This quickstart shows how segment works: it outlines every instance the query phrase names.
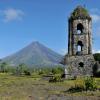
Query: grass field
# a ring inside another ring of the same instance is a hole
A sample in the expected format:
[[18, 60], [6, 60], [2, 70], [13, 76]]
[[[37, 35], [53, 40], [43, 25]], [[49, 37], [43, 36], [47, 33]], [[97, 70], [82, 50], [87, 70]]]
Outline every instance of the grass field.
[[[86, 93], [86, 91], [71, 93], [66, 92], [68, 89], [76, 84], [81, 84], [81, 79], [73, 80], [67, 80], [63, 82], [51, 83], [50, 83], [47, 81], [43, 79], [39, 76], [38, 75], [26, 76], [14, 76], [9, 74], [5, 74], [3, 73], [1, 74], [0, 75], [0, 100], [100, 100], [100, 92], [99, 90], [95, 91], [87, 91]], [[100, 87], [100, 78], [96, 78], [95, 81], [96, 79], [96, 83], [97, 85], [99, 89]]]

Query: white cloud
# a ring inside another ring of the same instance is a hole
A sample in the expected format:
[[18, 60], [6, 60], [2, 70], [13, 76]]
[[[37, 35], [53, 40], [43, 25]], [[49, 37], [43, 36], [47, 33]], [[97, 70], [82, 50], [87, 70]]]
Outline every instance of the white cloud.
[[100, 53], [100, 50], [94, 50], [91, 52], [96, 53]]
[[8, 8], [8, 9], [2, 11], [2, 12], [4, 16], [4, 22], [7, 22], [17, 20], [22, 20], [24, 13], [22, 10], [12, 8]]
[[99, 21], [100, 23], [100, 12], [98, 8], [93, 8], [89, 10], [91, 11], [90, 12], [94, 23], [97, 23]]
[[93, 22], [97, 23], [96, 22], [100, 21], [100, 15], [96, 14], [91, 14], [93, 21]]

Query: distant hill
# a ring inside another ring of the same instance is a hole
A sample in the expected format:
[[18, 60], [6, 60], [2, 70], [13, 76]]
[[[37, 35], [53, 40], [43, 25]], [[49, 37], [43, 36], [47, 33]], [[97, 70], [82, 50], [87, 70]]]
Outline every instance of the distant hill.
[[59, 54], [48, 48], [42, 44], [38, 42], [34, 42], [32, 43], [19, 51], [16, 53], [6, 57], [1, 60], [4, 62], [6, 62], [11, 64], [12, 65], [18, 65], [22, 63], [23, 63], [29, 66], [40, 66], [38, 67], [45, 66], [52, 66], [58, 64], [59, 64], [60, 60], [61, 62], [62, 57], [63, 56]]

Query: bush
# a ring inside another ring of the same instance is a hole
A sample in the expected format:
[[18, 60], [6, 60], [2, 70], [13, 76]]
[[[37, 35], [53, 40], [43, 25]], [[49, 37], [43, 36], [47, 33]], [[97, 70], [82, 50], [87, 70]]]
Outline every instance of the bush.
[[25, 75], [30, 76], [31, 76], [31, 72], [27, 70], [25, 70], [24, 73]]
[[63, 68], [61, 67], [55, 67], [57, 68], [52, 68], [52, 71], [50, 71], [54, 74], [62, 74], [63, 72]]
[[93, 90], [97, 89], [97, 87], [95, 82], [93, 78], [94, 77], [88, 77], [84, 80], [85, 84], [85, 88], [86, 92], [88, 90]]
[[96, 77], [100, 77], [100, 72], [99, 68], [100, 66], [99, 62], [96, 62], [94, 66], [93, 67], [93, 75]]
[[44, 73], [43, 69], [42, 71], [41, 69], [38, 74], [41, 75], [45, 74]]
[[93, 54], [95, 61], [99, 61], [100, 63], [100, 53], [97, 53]]
[[62, 78], [60, 77], [62, 76], [55, 76], [51, 78], [50, 78], [49, 82], [63, 82]]
[[84, 86], [81, 85], [77, 86], [79, 85], [75, 85], [75, 87], [68, 88], [70, 89], [66, 92], [76, 93], [74, 92], [80, 92], [84, 90]]
[[98, 89], [97, 88], [96, 84], [93, 77], [86, 77], [85, 79], [75, 80], [75, 86], [74, 86], [70, 88], [69, 89], [67, 92], [72, 92], [72, 93], [84, 91], [90, 90], [91, 91]]

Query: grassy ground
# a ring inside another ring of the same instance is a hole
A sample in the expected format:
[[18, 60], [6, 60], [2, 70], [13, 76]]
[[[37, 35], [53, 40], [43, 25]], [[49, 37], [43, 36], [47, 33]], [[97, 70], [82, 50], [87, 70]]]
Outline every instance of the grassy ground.
[[[59, 83], [61, 82], [55, 83], [49, 83], [48, 81], [44, 80], [39, 76], [38, 75], [26, 76], [20, 76], [22, 77], [15, 76], [8, 74], [0, 74], [0, 100], [100, 100], [100, 92], [99, 90], [95, 91], [87, 91], [86, 93], [86, 91], [71, 93], [66, 92], [68, 89], [76, 84], [80, 84], [82, 83], [81, 79], [73, 80], [67, 80], [63, 82]], [[96, 83], [98, 87], [99, 89], [100, 87], [100, 78], [96, 78], [95, 81], [96, 79]]]

